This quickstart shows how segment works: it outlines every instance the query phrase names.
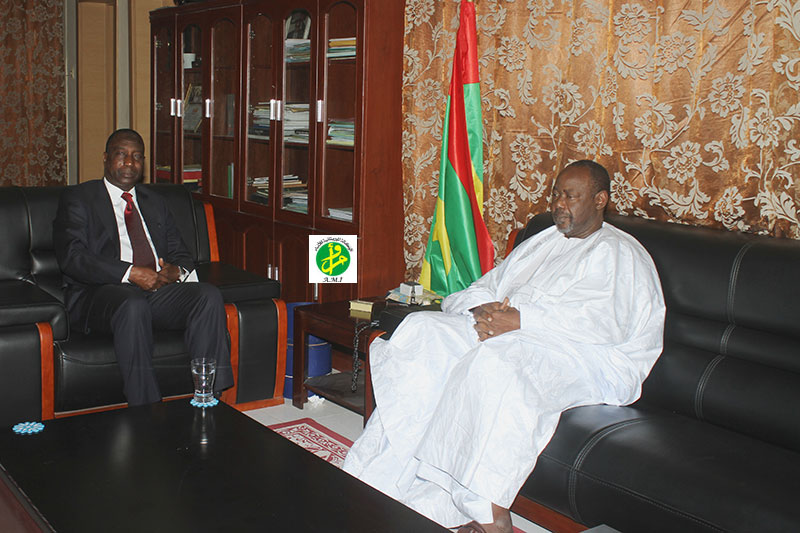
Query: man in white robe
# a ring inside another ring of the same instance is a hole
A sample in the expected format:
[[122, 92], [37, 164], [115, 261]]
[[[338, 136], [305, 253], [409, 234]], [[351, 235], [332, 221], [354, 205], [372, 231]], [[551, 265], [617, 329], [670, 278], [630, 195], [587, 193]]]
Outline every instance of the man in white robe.
[[661, 351], [665, 307], [657, 272], [646, 250], [633, 237], [602, 221], [609, 194], [609, 176], [603, 167], [591, 161], [579, 161], [563, 169], [555, 182], [551, 207], [556, 225], [526, 240], [502, 263], [467, 288], [444, 299], [441, 312], [410, 313], [387, 342], [378, 338], [370, 347], [370, 363], [377, 408], [346, 458], [345, 470], [448, 528], [466, 524], [460, 531], [511, 531], [510, 505], [550, 439], [564, 409], [591, 404], [625, 405], [638, 399], [643, 382]]

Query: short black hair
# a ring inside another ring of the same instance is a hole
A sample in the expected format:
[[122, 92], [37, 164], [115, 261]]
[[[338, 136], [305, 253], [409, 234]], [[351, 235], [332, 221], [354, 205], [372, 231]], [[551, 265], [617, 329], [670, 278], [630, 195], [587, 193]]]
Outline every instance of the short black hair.
[[578, 160], [566, 166], [562, 171], [563, 173], [566, 169], [573, 168], [582, 168], [587, 169], [594, 186], [595, 194], [601, 191], [605, 191], [610, 194], [610, 178], [606, 169], [600, 164], [592, 160]]
[[108, 138], [105, 147], [105, 152], [108, 153], [111, 143], [118, 137], [132, 137], [140, 143], [144, 150], [144, 142], [140, 134], [136, 131], [132, 129], [128, 128], [122, 128], [113, 132]]

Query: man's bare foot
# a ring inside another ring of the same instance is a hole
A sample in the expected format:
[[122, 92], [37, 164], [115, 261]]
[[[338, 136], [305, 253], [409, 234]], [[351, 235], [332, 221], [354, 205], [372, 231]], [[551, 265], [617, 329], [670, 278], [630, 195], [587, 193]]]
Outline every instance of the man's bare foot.
[[492, 502], [493, 523], [489, 524], [479, 524], [473, 521], [459, 528], [457, 533], [513, 533], [512, 523], [510, 510], [498, 506]]

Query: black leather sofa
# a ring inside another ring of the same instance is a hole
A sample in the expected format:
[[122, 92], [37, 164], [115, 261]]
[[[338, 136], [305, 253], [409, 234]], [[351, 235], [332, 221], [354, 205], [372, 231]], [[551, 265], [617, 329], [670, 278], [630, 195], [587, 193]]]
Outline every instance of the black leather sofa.
[[[3, 187], [0, 191], [0, 427], [7, 427], [17, 422], [53, 418], [67, 413], [124, 404], [121, 376], [110, 336], [86, 335], [70, 331], [66, 311], [62, 303], [62, 279], [53, 250], [52, 227], [62, 187], [35, 188]], [[218, 261], [212, 208], [193, 199], [184, 187], [176, 185], [148, 185], [166, 198], [184, 240], [194, 257], [199, 279], [219, 286], [225, 301], [236, 386], [223, 393], [222, 400], [241, 408], [247, 408], [282, 403], [286, 342], [286, 313], [278, 282], [255, 275]], [[155, 331], [154, 366], [162, 393], [166, 397], [190, 394], [192, 389], [188, 354], [184, 345], [182, 331]]]
[[[609, 215], [606, 220], [636, 237], [649, 251], [660, 274], [667, 307], [664, 351], [645, 383], [641, 399], [631, 407], [589, 406], [567, 411], [511, 509], [555, 531], [577, 531], [604, 523], [622, 532], [765, 531], [800, 531], [800, 294], [800, 246], [799, 242]], [[515, 244], [552, 224], [549, 214], [536, 216], [516, 237]]]

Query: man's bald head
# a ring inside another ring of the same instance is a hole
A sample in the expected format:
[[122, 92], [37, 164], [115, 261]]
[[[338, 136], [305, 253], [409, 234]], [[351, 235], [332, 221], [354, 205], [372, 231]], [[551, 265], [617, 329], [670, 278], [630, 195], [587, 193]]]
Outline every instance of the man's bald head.
[[141, 145], [142, 153], [144, 150], [144, 142], [140, 134], [135, 130], [127, 128], [123, 128], [115, 131], [108, 137], [105, 147], [105, 152], [108, 153], [111, 145], [117, 141], [124, 139], [134, 141]]
[[609, 180], [607, 171], [600, 165], [592, 161], [582, 160], [571, 164], [564, 168], [559, 174], [554, 185], [551, 206], [552, 216], [558, 230], [569, 238], [584, 238], [592, 234], [602, 226], [604, 211], [609, 198]]
[[610, 196], [610, 178], [606, 169], [598, 163], [592, 160], [580, 160], [569, 164], [558, 174], [560, 175], [569, 169], [585, 169], [593, 183], [594, 192], [606, 191]]

